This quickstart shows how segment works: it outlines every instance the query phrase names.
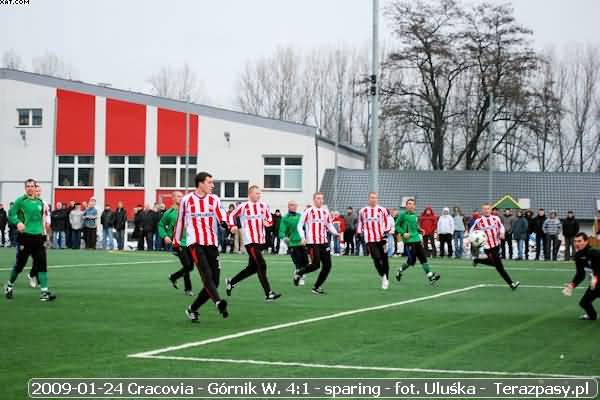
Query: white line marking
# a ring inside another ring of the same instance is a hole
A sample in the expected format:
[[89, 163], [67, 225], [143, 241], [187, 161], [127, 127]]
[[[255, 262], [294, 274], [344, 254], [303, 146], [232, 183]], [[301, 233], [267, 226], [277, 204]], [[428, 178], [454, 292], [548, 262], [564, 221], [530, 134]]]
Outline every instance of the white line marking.
[[443, 292], [432, 295], [391, 303], [370, 307], [357, 309], [306, 319], [244, 331], [233, 334], [207, 339], [201, 341], [185, 343], [181, 345], [168, 347], [151, 351], [131, 354], [127, 357], [141, 358], [158, 355], [158, 354], [180, 350], [192, 347], [202, 346], [213, 343], [220, 342], [247, 336], [275, 330], [283, 329], [300, 325], [348, 316], [366, 312], [385, 309], [432, 299], [476, 289], [485, 286], [481, 284]]
[[[563, 289], [564, 287], [565, 286], [560, 286], [540, 285], [532, 285], [522, 284], [518, 286], [520, 287], [518, 288], [533, 288], [554, 289]], [[507, 288], [507, 284], [482, 284], [483, 287], [498, 287]]]
[[488, 371], [481, 371], [432, 369], [389, 367], [363, 366], [336, 364], [319, 364], [295, 362], [268, 361], [252, 360], [227, 359], [213, 358], [186, 357], [174, 356], [161, 356], [154, 355], [150, 356], [135, 356], [136, 358], [187, 361], [244, 364], [295, 367], [332, 369], [357, 370], [383, 371], [390, 372], [404, 372], [452, 374], [456, 376], [465, 375], [482, 375], [505, 376], [525, 376], [544, 377], [567, 378], [594, 378], [584, 376], [546, 373], [524, 372]]
[[[105, 263], [83, 264], [76, 264], [60, 265], [56, 265], [48, 266], [48, 269], [60, 269], [67, 268], [86, 267], [103, 266], [124, 265], [147, 264], [159, 264], [163, 263], [178, 262], [175, 258], [173, 261], [143, 261], [121, 262]], [[8, 271], [12, 270], [12, 266], [11, 268], [0, 268], [0, 271]]]

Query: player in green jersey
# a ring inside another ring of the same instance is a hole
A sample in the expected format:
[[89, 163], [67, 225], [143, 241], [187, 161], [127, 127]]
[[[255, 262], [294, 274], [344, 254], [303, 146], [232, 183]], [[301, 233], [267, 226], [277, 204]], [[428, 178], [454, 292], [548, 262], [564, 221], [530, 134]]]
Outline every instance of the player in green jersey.
[[440, 279], [440, 275], [432, 271], [427, 259], [422, 243], [421, 232], [418, 222], [418, 217], [416, 214], [416, 202], [413, 198], [406, 201], [406, 211], [400, 215], [396, 222], [395, 232], [400, 234], [404, 243], [408, 257], [406, 262], [399, 268], [396, 274], [397, 281], [401, 281], [404, 271], [410, 267], [415, 265], [418, 259], [431, 285], [436, 285], [438, 280]]
[[[184, 281], [184, 290], [186, 295], [193, 296], [190, 274], [194, 267], [193, 262], [187, 248], [185, 238], [185, 231], [179, 247], [172, 252], [180, 259], [182, 268], [168, 277], [171, 284], [176, 290], [178, 288], [176, 283], [179, 278], [183, 277]], [[179, 207], [183, 194], [179, 191], [174, 191], [172, 194], [173, 205], [163, 215], [158, 225], [158, 232], [161, 239], [167, 245], [172, 245], [173, 234], [177, 220]]]
[[12, 269], [10, 278], [4, 288], [4, 294], [7, 299], [13, 299], [14, 284], [20, 272], [21, 272], [27, 263], [29, 256], [33, 257], [33, 262], [37, 271], [41, 292], [40, 301], [52, 301], [57, 297], [48, 290], [47, 263], [45, 241], [45, 223], [46, 217], [44, 214], [47, 210], [45, 209], [43, 201], [37, 196], [36, 189], [36, 181], [32, 179], [28, 179], [25, 183], [25, 188], [26, 194], [18, 198], [14, 203], [9, 212], [9, 219], [11, 223], [17, 226], [18, 236], [18, 250], [16, 262]]

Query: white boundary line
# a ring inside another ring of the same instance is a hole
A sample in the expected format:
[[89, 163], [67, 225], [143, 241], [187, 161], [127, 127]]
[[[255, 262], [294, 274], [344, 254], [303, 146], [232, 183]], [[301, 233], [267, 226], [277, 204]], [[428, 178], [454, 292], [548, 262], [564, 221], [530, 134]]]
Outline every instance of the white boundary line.
[[243, 364], [294, 367], [331, 369], [354, 370], [381, 371], [388, 372], [408, 372], [442, 374], [453, 374], [457, 376], [463, 375], [481, 375], [504, 376], [521, 376], [544, 377], [567, 378], [594, 378], [585, 376], [546, 373], [524, 372], [491, 371], [463, 370], [428, 369], [418, 368], [384, 367], [335, 364], [320, 364], [293, 362], [272, 361], [250, 360], [231, 359], [209, 358], [170, 356], [142, 356], [137, 358], [185, 361], [222, 363], [235, 364]]
[[184, 349], [192, 347], [197, 347], [238, 338], [270, 331], [278, 330], [325, 320], [333, 319], [356, 314], [385, 309], [432, 299], [468, 291], [485, 286], [481, 284], [438, 293], [433, 295], [415, 298], [407, 300], [370, 307], [351, 310], [302, 320], [269, 326], [240, 332], [233, 334], [207, 339], [201, 341], [185, 343], [181, 345], [168, 347], [163, 348], [146, 352], [131, 354], [126, 357], [135, 358], [143, 358], [160, 354]]
[[[302, 320], [250, 330], [232, 334], [155, 350], [127, 355], [128, 358], [151, 359], [238, 364], [313, 368], [330, 369], [380, 371], [387, 372], [432, 373], [461, 375], [518, 376], [569, 378], [582, 378], [586, 376], [548, 373], [495, 371], [431, 369], [413, 368], [365, 366], [337, 364], [324, 364], [243, 359], [231, 359], [173, 356], [159, 355], [165, 353], [193, 347], [205, 346], [212, 343], [221, 342], [247, 336], [330, 319], [409, 304], [464, 292], [483, 287], [507, 287], [504, 284], [477, 284], [476, 285], [403, 301], [365, 308], [358, 309]], [[520, 285], [524, 288], [561, 289], [563, 286], [529, 285]]]
[[[146, 261], [120, 262], [104, 263], [82, 264], [53, 265], [49, 266], [48, 265], [48, 269], [56, 269], [73, 268], [84, 267], [107, 266], [131, 265], [144, 264], [156, 264], [176, 262], [179, 261], [175, 259], [171, 261], [167, 260], [156, 261], [158, 260]], [[0, 271], [8, 271], [12, 270], [12, 268], [0, 268]]]

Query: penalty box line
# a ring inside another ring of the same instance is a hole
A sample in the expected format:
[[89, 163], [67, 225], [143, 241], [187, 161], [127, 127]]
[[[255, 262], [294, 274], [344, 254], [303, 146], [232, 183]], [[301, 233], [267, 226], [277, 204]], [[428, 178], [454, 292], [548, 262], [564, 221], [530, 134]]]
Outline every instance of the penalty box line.
[[200, 341], [185, 343], [180, 345], [167, 347], [145, 352], [130, 354], [126, 357], [135, 358], [153, 358], [161, 354], [189, 348], [203, 346], [214, 343], [226, 341], [248, 336], [312, 323], [339, 318], [352, 315], [391, 308], [438, 298], [468, 291], [486, 286], [484, 283], [463, 288], [446, 291], [427, 296], [421, 297], [375, 306], [350, 310], [322, 316], [259, 328], [240, 332], [228, 335], [211, 338]]

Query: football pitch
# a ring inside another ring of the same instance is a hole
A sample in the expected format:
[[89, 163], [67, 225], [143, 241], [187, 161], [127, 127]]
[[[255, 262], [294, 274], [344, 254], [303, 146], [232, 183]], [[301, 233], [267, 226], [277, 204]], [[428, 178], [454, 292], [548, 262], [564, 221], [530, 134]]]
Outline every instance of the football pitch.
[[[229, 300], [230, 318], [222, 319], [211, 302], [200, 310], [200, 323], [190, 323], [183, 312], [192, 299], [170, 286], [166, 276], [180, 267], [176, 258], [167, 253], [155, 253], [53, 250], [48, 252], [50, 289], [58, 295], [56, 302], [40, 303], [38, 290], [27, 287], [26, 271], [18, 277], [13, 300], [0, 299], [0, 340], [1, 348], [0, 399], [26, 399], [28, 378], [37, 377], [387, 377], [600, 376], [600, 323], [576, 320], [582, 311], [577, 304], [584, 290], [578, 288], [571, 299], [561, 295], [560, 288], [574, 275], [572, 263], [506, 262], [508, 272], [523, 285], [513, 293], [491, 267], [472, 268], [469, 260], [432, 259], [432, 268], [443, 276], [438, 288], [427, 285], [423, 271], [417, 266], [406, 272], [400, 284], [392, 278], [389, 291], [382, 291], [370, 257], [333, 257], [333, 270], [323, 289], [328, 293], [320, 297], [309, 291], [317, 273], [307, 276], [306, 286], [292, 286], [292, 263], [288, 256], [267, 256], [268, 272], [273, 289], [284, 294], [280, 300], [267, 304], [256, 276], [238, 284]], [[245, 266], [245, 256], [221, 255], [221, 292], [224, 297], [224, 281]], [[4, 285], [14, 260], [14, 249], [0, 249], [0, 280]], [[391, 264], [393, 273], [404, 259], [393, 257]], [[193, 273], [194, 292], [201, 288], [197, 272]]]

